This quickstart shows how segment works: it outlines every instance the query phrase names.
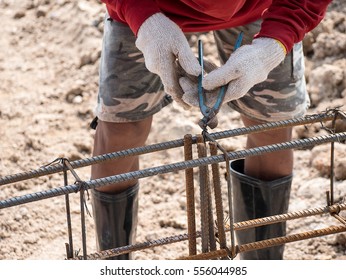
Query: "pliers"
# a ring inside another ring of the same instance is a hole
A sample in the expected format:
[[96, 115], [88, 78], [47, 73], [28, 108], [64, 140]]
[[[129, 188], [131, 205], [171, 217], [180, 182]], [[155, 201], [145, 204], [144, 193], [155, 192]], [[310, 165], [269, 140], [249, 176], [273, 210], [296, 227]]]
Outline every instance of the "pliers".
[[[213, 107], [206, 106], [206, 97], [202, 83], [204, 75], [203, 49], [202, 42], [200, 39], [198, 42], [198, 56], [199, 62], [201, 66], [201, 73], [198, 77], [198, 97], [200, 110], [203, 116], [203, 118], [199, 122], [199, 126], [205, 131], [208, 125], [212, 129], [217, 126], [217, 122], [213, 121], [214, 118], [219, 111], [225, 96], [226, 89], [226, 85], [221, 86], [220, 90], [218, 94], [217, 99]], [[242, 31], [238, 36], [234, 49], [235, 50], [240, 47], [243, 35]]]

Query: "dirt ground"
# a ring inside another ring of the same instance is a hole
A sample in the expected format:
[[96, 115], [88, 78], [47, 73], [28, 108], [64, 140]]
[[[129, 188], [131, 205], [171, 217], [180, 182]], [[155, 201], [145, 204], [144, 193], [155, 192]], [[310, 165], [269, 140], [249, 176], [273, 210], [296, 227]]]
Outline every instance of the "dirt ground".
[[[36, 169], [60, 157], [67, 157], [70, 161], [91, 157], [94, 131], [88, 127], [93, 115], [98, 90], [98, 69], [101, 45], [104, 6], [96, 0], [71, 1], [67, 0], [0, 0], [0, 17], [2, 22], [0, 44], [0, 177]], [[52, 198], [0, 210], [0, 259], [65, 259], [65, 244], [68, 240], [64, 196]], [[344, 105], [346, 96], [346, 0], [333, 1], [323, 22], [304, 39], [307, 84], [312, 104], [308, 114], [313, 114]], [[187, 232], [184, 172], [174, 172], [141, 179], [139, 219], [137, 241], [142, 242]], [[289, 212], [326, 206], [326, 192], [329, 188], [329, 144], [295, 151], [294, 177]], [[200, 116], [199, 110], [185, 111], [174, 104], [157, 113], [147, 145], [183, 138], [185, 134], [199, 134], [201, 130], [197, 124]], [[346, 233], [340, 233], [286, 244], [285, 259], [346, 259]], [[62, 174], [56, 174], [7, 185], [0, 186], [0, 200], [64, 186]], [[188, 254], [186, 241], [136, 252], [135, 259], [173, 259]], [[336, 160], [335, 201], [344, 201], [346, 190], [345, 143], [336, 143]], [[337, 222], [327, 214], [288, 222], [288, 234], [323, 228]], [[183, 160], [183, 152], [180, 148], [153, 153], [142, 157], [142, 168], [158, 166]], [[74, 244], [77, 251], [81, 246], [79, 194], [71, 194], [71, 204]], [[219, 131], [242, 127], [237, 112], [224, 109], [219, 114], [219, 126], [213, 131]], [[294, 138], [300, 138], [321, 135], [328, 133], [318, 124], [294, 128]], [[92, 216], [86, 215], [88, 253], [95, 252], [95, 239]], [[244, 148], [244, 136], [228, 138], [222, 143], [230, 151]], [[214, 60], [214, 47], [208, 34], [204, 36], [206, 56]], [[89, 180], [90, 166], [76, 170], [81, 180]], [[68, 183], [74, 183], [74, 178], [70, 175]], [[86, 200], [87, 206], [91, 210], [90, 200]]]

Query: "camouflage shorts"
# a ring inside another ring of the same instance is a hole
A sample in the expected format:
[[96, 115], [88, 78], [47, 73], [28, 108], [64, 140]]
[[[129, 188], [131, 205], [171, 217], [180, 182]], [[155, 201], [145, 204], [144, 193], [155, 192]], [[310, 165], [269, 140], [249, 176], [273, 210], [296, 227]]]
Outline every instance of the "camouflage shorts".
[[[128, 122], [141, 120], [154, 114], [173, 101], [172, 98], [164, 93], [160, 78], [146, 69], [142, 53], [135, 46], [135, 37], [127, 25], [111, 20], [106, 14], [105, 21], [103, 43], [100, 65], [99, 91], [96, 112], [99, 119], [110, 122]], [[227, 104], [240, 113], [257, 120], [264, 121], [272, 121], [292, 118], [304, 115], [309, 103], [305, 88], [303, 52], [301, 44], [297, 44], [292, 52], [286, 56], [284, 62], [271, 72], [267, 80], [253, 87], [248, 94], [242, 98]], [[220, 58], [224, 63], [232, 51], [235, 41], [240, 31], [244, 31], [243, 44], [250, 43], [253, 36], [260, 29], [260, 23], [256, 22], [246, 26], [224, 30], [215, 31], [214, 34]]]

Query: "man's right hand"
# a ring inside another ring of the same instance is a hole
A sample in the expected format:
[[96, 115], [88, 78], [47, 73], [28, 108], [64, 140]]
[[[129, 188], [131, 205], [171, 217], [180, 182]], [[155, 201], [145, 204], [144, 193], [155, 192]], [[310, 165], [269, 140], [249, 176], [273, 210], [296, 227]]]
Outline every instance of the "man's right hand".
[[183, 92], [179, 84], [179, 78], [182, 76], [177, 73], [181, 73], [177, 66], [177, 62], [186, 74], [194, 76], [198, 76], [201, 72], [201, 69], [197, 59], [191, 49], [186, 38], [180, 28], [171, 20], [161, 13], [156, 13], [147, 19], [141, 26], [138, 31], [136, 43], [137, 48], [143, 53], [147, 69], [153, 73], [157, 74], [161, 78], [165, 91], [173, 97], [173, 99], [182, 105], [186, 108], [191, 107], [181, 100]]

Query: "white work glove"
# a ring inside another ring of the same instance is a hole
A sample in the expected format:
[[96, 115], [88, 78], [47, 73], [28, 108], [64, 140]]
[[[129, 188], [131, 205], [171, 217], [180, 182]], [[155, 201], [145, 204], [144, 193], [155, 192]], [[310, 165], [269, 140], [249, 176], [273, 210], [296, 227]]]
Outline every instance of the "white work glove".
[[[227, 86], [224, 102], [228, 102], [243, 97], [254, 85], [266, 80], [269, 73], [284, 60], [286, 53], [284, 46], [278, 41], [274, 39], [261, 37], [253, 40], [252, 45], [244, 45], [235, 51], [224, 65], [212, 71], [204, 77], [202, 86], [206, 91], [206, 95], [212, 95], [208, 102], [210, 106], [216, 101], [219, 88], [223, 85]], [[180, 79], [180, 84], [184, 91], [183, 100], [192, 106], [197, 106], [198, 102], [197, 85], [190, 78], [190, 82], [184, 77]]]
[[157, 74], [161, 78], [165, 91], [172, 96], [172, 98], [186, 108], [191, 107], [181, 100], [183, 92], [179, 84], [179, 75], [176, 61], [188, 75], [198, 76], [201, 71], [198, 61], [190, 47], [185, 36], [179, 27], [167, 17], [161, 13], [156, 13], [148, 18], [140, 27], [138, 31], [136, 43], [137, 48], [143, 53], [147, 69], [151, 72]]
[[[179, 79], [180, 85], [184, 92], [183, 99], [186, 103], [194, 107], [199, 107], [198, 90], [198, 77], [189, 75], [185, 75]], [[215, 103], [217, 99], [217, 95], [216, 91], [205, 91], [205, 105], [212, 107]], [[204, 74], [208, 73], [217, 68], [217, 65], [209, 61], [204, 59], [203, 62], [204, 70]], [[218, 125], [218, 119], [216, 115], [208, 122], [208, 126], [213, 129]]]
[[[199, 107], [198, 90], [198, 77], [190, 75], [184, 75], [179, 80], [179, 84], [183, 90], [184, 94], [182, 98], [184, 101], [186, 103], [193, 107]], [[204, 89], [205, 95], [205, 102], [207, 106], [212, 107], [215, 103], [217, 99], [218, 92], [220, 88], [209, 91]], [[204, 59], [203, 61], [204, 71], [204, 75], [206, 75], [219, 67], [212, 62]]]

